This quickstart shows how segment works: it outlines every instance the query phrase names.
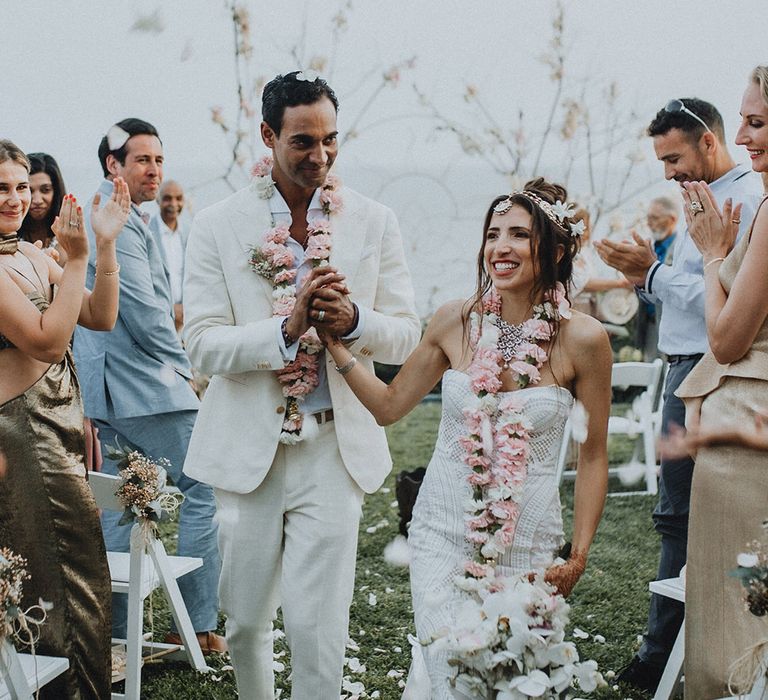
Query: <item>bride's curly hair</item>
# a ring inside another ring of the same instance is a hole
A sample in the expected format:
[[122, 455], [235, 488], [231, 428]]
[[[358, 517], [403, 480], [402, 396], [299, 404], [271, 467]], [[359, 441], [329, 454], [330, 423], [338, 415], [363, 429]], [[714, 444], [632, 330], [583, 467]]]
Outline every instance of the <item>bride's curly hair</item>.
[[[484, 253], [488, 231], [495, 207], [502, 201], [508, 200], [514, 205], [519, 206], [529, 213], [532, 218], [530, 245], [532, 258], [534, 263], [534, 282], [529, 294], [531, 306], [539, 302], [544, 293], [554, 289], [557, 282], [562, 283], [567, 293], [573, 269], [573, 261], [580, 247], [579, 236], [572, 236], [569, 228], [558, 225], [551, 220], [538, 205], [521, 193], [509, 195], [501, 195], [495, 198], [489, 206], [484, 221], [482, 241], [477, 258], [477, 284], [475, 293], [464, 307], [465, 323], [471, 311], [478, 308], [483, 297], [492, 288], [492, 281], [485, 266]], [[523, 189], [537, 196], [546, 202], [554, 205], [556, 201], [567, 202], [567, 190], [560, 184], [549, 182], [540, 177], [527, 182]], [[568, 217], [565, 221], [569, 224], [573, 223], [574, 219]]]

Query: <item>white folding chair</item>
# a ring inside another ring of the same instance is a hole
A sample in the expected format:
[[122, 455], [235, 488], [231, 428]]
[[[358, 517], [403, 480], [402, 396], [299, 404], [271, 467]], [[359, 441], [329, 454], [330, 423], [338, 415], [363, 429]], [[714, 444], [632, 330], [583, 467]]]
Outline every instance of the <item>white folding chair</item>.
[[[652, 700], [670, 700], [680, 689], [684, 660], [685, 636], [685, 622], [684, 619], [675, 641], [655, 694]], [[685, 603], [685, 582], [682, 576], [658, 581], [649, 582], [649, 589], [653, 593]]]
[[[170, 657], [177, 657], [183, 652], [182, 658], [186, 658], [194, 669], [203, 672], [210, 670], [205, 661], [187, 610], [177, 584], [179, 577], [202, 566], [202, 559], [189, 557], [169, 556], [161, 540], [154, 537], [145, 550], [141, 531], [137, 523], [132, 527], [129, 553], [107, 552], [113, 593], [124, 593], [128, 594], [127, 639], [112, 641], [125, 643], [126, 655], [125, 694], [112, 693], [112, 699], [139, 700], [141, 680], [142, 650], [146, 647], [154, 654], [161, 653]], [[183, 642], [183, 646], [143, 641], [143, 615], [144, 601], [157, 587], [162, 589]], [[89, 472], [89, 482], [99, 509], [120, 511], [124, 509], [115, 494], [121, 483], [120, 477], [96, 472]]]
[[0, 700], [33, 700], [34, 693], [48, 683], [66, 671], [69, 667], [69, 659], [61, 657], [53, 657], [18, 653], [14, 647], [8, 639], [1, 639], [0, 644]]
[[[612, 368], [612, 387], [622, 389], [638, 387], [643, 389], [642, 393], [636, 398], [626, 416], [613, 416], [609, 417], [608, 434], [624, 434], [636, 439], [632, 457], [629, 463], [609, 469], [610, 474], [619, 474], [631, 464], [641, 464], [646, 487], [645, 491], [617, 492], [612, 495], [656, 494], [658, 490], [655, 442], [660, 425], [661, 383], [664, 364], [660, 358], [651, 363], [639, 362], [613, 363]], [[565, 466], [571, 439], [571, 425], [569, 420], [566, 424], [561, 445], [556, 472], [559, 484], [564, 478], [575, 478], [577, 470], [566, 470]], [[639, 453], [642, 445], [643, 461], [639, 462]]]

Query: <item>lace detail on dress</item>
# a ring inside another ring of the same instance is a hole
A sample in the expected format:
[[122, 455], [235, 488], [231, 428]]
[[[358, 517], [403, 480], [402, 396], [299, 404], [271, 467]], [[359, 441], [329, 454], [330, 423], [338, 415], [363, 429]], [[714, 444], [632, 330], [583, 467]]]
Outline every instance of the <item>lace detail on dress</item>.
[[[463, 409], [472, 397], [467, 374], [449, 369], [443, 376], [443, 410], [435, 449], [418, 496], [409, 533], [411, 553], [411, 581], [416, 628], [419, 641], [425, 642], [451, 623], [453, 609], [462, 596], [452, 582], [461, 572], [461, 565], [472, 556], [472, 546], [465, 540], [464, 505], [472, 493], [466, 479], [468, 468], [463, 461], [458, 438], [465, 434]], [[501, 558], [500, 569], [504, 574], [513, 575], [546, 568], [563, 542], [563, 531], [558, 486], [554, 476], [565, 424], [574, 400], [566, 388], [553, 386], [523, 388], [526, 401], [524, 411], [531, 422], [529, 460], [521, 507], [513, 544]], [[446, 654], [424, 646], [423, 655], [431, 679], [432, 693], [430, 700], [448, 700], [453, 697], [447, 680], [450, 674]]]

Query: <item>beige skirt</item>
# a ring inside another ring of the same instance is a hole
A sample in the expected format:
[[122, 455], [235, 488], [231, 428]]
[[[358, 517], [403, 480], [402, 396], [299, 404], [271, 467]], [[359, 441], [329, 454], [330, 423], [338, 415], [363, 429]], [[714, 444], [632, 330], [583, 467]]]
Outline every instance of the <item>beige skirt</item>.
[[[686, 590], [685, 700], [708, 700], [728, 695], [728, 681], [732, 664], [753, 645], [768, 637], [768, 619], [753, 616], [746, 608], [740, 581], [727, 574], [735, 568], [738, 554], [746, 550], [749, 543], [761, 536], [761, 524], [768, 516], [768, 453], [737, 447], [716, 447], [699, 450], [695, 464], [691, 493]], [[754, 422], [753, 404], [768, 406], [768, 380], [726, 376], [719, 388], [706, 396], [702, 405], [702, 425]], [[749, 688], [733, 687], [734, 691], [748, 692]]]

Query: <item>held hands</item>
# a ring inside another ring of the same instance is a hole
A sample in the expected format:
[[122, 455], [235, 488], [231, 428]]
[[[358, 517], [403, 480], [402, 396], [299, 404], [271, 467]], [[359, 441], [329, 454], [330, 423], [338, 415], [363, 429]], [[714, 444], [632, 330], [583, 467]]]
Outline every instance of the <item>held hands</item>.
[[721, 212], [709, 186], [704, 182], [683, 182], [682, 194], [684, 202], [684, 212], [690, 235], [696, 246], [702, 254], [705, 264], [716, 258], [724, 258], [731, 250], [738, 234], [742, 207], [741, 203], [734, 206], [730, 197], [726, 200]]
[[311, 324], [316, 328], [321, 337], [328, 336], [338, 338], [348, 334], [353, 330], [356, 318], [355, 309], [349, 298], [349, 291], [345, 284], [333, 283], [316, 290], [311, 301], [309, 315]]
[[560, 594], [564, 597], [568, 597], [585, 570], [587, 558], [586, 553], [578, 550], [573, 550], [568, 559], [564, 564], [556, 565], [551, 566], [545, 573], [544, 577], [545, 581], [555, 586]]
[[649, 269], [657, 260], [651, 241], [640, 237], [635, 230], [631, 230], [633, 241], [627, 240], [617, 242], [605, 239], [595, 241], [594, 246], [602, 260], [608, 265], [624, 274], [628, 281], [639, 286], [643, 286]]
[[316, 325], [318, 331], [326, 329], [326, 324], [321, 324], [316, 320], [320, 310], [313, 310], [314, 295], [321, 289], [330, 288], [335, 290], [339, 293], [349, 293], [344, 282], [345, 278], [334, 268], [329, 266], [314, 267], [304, 280], [303, 284], [297, 292], [295, 305], [286, 325], [286, 331], [295, 341], [299, 338], [309, 329], [310, 325]]
[[92, 202], [91, 222], [97, 242], [110, 242], [116, 239], [124, 227], [130, 212], [130, 196], [127, 182], [118, 176], [114, 181], [114, 186], [112, 194], [103, 207], [101, 205], [101, 193], [96, 193]]

